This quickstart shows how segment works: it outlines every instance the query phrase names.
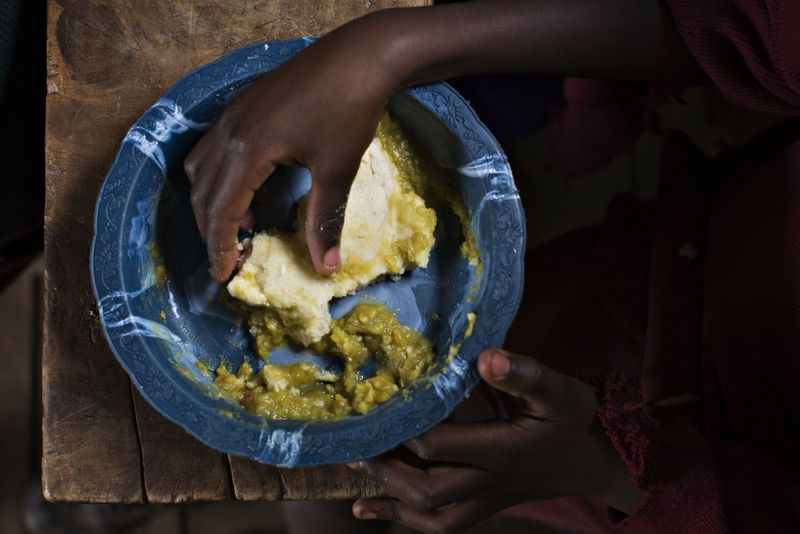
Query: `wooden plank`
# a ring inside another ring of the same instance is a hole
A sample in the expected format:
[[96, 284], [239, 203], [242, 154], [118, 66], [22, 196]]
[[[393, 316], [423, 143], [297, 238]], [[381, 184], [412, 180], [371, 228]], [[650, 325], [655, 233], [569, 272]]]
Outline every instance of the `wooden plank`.
[[279, 468], [229, 455], [229, 462], [232, 480], [235, 492], [235, 497], [240, 500], [282, 500], [285, 493]]
[[[226, 492], [167, 487], [156, 470], [165, 466], [160, 459], [183, 447], [195, 451], [197, 445], [186, 434], [171, 432], [145, 407], [138, 411], [143, 418], [139, 427], [147, 461], [141, 463], [128, 380], [113, 358], [101, 333], [89, 280], [88, 264], [93, 208], [97, 192], [127, 127], [181, 75], [249, 42], [321, 34], [368, 11], [429, 3], [423, 0], [381, 0], [369, 2], [337, 2], [333, 0], [153, 0], [135, 8], [127, 0], [50, 0], [48, 4], [48, 56], [46, 148], [45, 277], [46, 298], [43, 367], [43, 488], [47, 499], [98, 502], [137, 502], [145, 499], [144, 485], [155, 499], [225, 498]], [[318, 480], [304, 472], [288, 476], [286, 495], [325, 497], [328, 486], [333, 497], [364, 489], [358, 486], [328, 479], [346, 472], [329, 472]], [[261, 479], [241, 475], [237, 495], [276, 495]], [[158, 436], [168, 435], [162, 444]]]
[[350, 469], [342, 465], [292, 469], [281, 469], [231, 456], [229, 460], [237, 500], [307, 500], [330, 499], [353, 499], [361, 497], [377, 497], [385, 495], [380, 486], [374, 482], [357, 475]]
[[204, 445], [200, 442], [191, 438], [178, 426], [168, 421], [156, 411], [132, 388], [137, 426], [139, 431], [145, 489], [147, 501], [153, 503], [172, 503], [192, 501], [226, 500], [233, 497], [227, 456]]
[[[127, 377], [112, 356], [102, 336], [90, 284], [88, 264], [93, 208], [96, 193], [114, 149], [107, 136], [120, 136], [123, 114], [117, 112], [116, 121], [101, 121], [97, 105], [84, 105], [65, 94], [56, 93], [48, 95], [46, 133], [45, 296], [42, 377], [43, 411], [43, 446], [42, 469], [43, 492], [46, 499], [97, 502], [139, 502], [143, 499], [139, 450]], [[48, 12], [48, 78], [53, 83], [66, 75], [56, 36], [60, 7], [51, 1]], [[50, 92], [58, 87], [48, 83]]]

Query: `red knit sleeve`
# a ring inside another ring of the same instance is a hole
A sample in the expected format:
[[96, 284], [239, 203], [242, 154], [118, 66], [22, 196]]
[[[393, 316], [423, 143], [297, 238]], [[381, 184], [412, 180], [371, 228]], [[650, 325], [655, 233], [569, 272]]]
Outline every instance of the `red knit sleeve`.
[[620, 532], [704, 534], [768, 532], [773, 533], [800, 532], [800, 490], [778, 467], [752, 449], [726, 440], [710, 441], [700, 434], [691, 423], [666, 409], [644, 407], [634, 379], [613, 373], [606, 384], [604, 399], [597, 415], [615, 447], [625, 462], [634, 481], [643, 497], [636, 511], [630, 517], [618, 517], [612, 512], [612, 523]]
[[800, 115], [800, 0], [667, 0], [679, 31], [698, 62], [724, 95], [739, 105], [779, 114]]

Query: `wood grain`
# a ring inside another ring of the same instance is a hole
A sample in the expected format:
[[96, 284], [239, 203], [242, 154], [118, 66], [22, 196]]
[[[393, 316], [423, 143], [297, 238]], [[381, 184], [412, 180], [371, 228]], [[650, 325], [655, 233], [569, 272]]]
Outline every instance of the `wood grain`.
[[[65, 83], [65, 94], [51, 93], [47, 100], [46, 148], [45, 269], [46, 304], [44, 321], [42, 385], [43, 399], [43, 493], [48, 500], [76, 500], [92, 502], [142, 502], [143, 496], [140, 455], [128, 379], [109, 351], [101, 331], [89, 279], [88, 263], [94, 201], [103, 176], [113, 156], [115, 140], [120, 140], [134, 109], [117, 107], [116, 103], [90, 103], [70, 94], [69, 85]], [[61, 9], [52, 2], [48, 11], [48, 74], [50, 81], [69, 78], [60, 58], [54, 31]]]
[[343, 465], [293, 469], [281, 469], [231, 456], [229, 458], [236, 499], [242, 500], [307, 500], [330, 499], [352, 499], [360, 497], [376, 497], [385, 495], [380, 486], [357, 475], [351, 470]]
[[[183, 74], [247, 43], [324, 33], [366, 12], [384, 8], [429, 4], [427, 0], [378, 0], [366, 2], [323, 0], [153, 0], [144, 3], [122, 0], [48, 0], [47, 122], [46, 127], [45, 287], [46, 297], [43, 366], [43, 490], [49, 500], [101, 502], [181, 501], [195, 499], [221, 499], [230, 497], [230, 481], [221, 475], [226, 458], [204, 448], [137, 399], [138, 433], [128, 378], [113, 357], [102, 334], [89, 279], [89, 254], [95, 198], [120, 142], [131, 123]], [[281, 471], [236, 459], [230, 461], [236, 496], [245, 499], [308, 498], [339, 498], [377, 493], [342, 467], [313, 470]], [[181, 468], [181, 450], [195, 453], [209, 462], [211, 472], [200, 475], [194, 470], [169, 482]]]
[[138, 392], [132, 389], [136, 420], [140, 438], [145, 495], [148, 502], [155, 503], [174, 503], [192, 501], [224, 500], [233, 498], [233, 494], [227, 456], [204, 445], [200, 442], [188, 436], [183, 429], [167, 420], [153, 409]]

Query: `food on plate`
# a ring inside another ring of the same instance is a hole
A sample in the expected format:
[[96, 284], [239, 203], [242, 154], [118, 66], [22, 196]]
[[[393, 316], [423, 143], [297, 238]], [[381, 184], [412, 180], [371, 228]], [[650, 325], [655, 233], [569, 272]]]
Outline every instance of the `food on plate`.
[[[331, 319], [328, 303], [334, 298], [348, 295], [386, 275], [400, 275], [410, 268], [427, 265], [434, 238], [436, 212], [426, 204], [422, 196], [420, 165], [397, 164], [398, 160], [404, 161], [395, 140], [384, 134], [381, 128], [364, 155], [349, 194], [340, 241], [341, 271], [332, 276], [319, 275], [314, 269], [309, 255], [302, 224], [296, 224], [299, 230], [296, 234], [262, 233], [253, 237], [251, 252], [234, 278], [228, 285], [230, 295], [250, 305], [269, 308], [272, 322], [260, 321], [272, 328], [262, 333], [259, 352], [263, 357], [286, 337], [306, 346], [319, 340], [330, 331]], [[297, 219], [303, 220], [305, 202], [301, 201]]]
[[[360, 303], [343, 317], [333, 321], [330, 333], [309, 348], [316, 353], [333, 355], [342, 359], [343, 367], [339, 372], [322, 368], [304, 361], [288, 365], [266, 364], [256, 373], [247, 362], [233, 375], [223, 364], [218, 368], [216, 383], [223, 393], [257, 415], [280, 419], [329, 419], [352, 414], [363, 414], [376, 405], [386, 401], [404, 387], [420, 377], [432, 362], [434, 355], [430, 341], [421, 333], [399, 323], [391, 311], [380, 305]], [[367, 377], [366, 367], [372, 357], [375, 365], [374, 373]]]
[[[330, 300], [351, 294], [385, 276], [398, 276], [413, 268], [426, 266], [435, 240], [436, 211], [430, 207], [431, 176], [426, 176], [433, 165], [424, 163], [420, 152], [406, 136], [396, 120], [384, 114], [375, 137], [364, 154], [348, 198], [340, 243], [341, 271], [329, 277], [315, 272], [308, 251], [302, 224], [296, 224], [298, 233], [260, 233], [253, 237], [243, 265], [227, 287], [229, 294], [247, 304], [248, 323], [257, 354], [267, 362], [257, 371], [245, 362], [235, 374], [220, 364], [215, 382], [223, 395], [232, 398], [252, 412], [270, 419], [327, 419], [362, 413], [387, 400], [428, 370], [434, 358], [432, 344], [423, 334], [399, 323], [392, 311], [378, 304], [361, 302], [340, 319], [332, 320], [329, 309]], [[336, 356], [342, 364], [339, 370], [323, 369], [303, 360], [289, 365], [269, 363], [269, 355], [285, 342], [305, 347], [314, 353]], [[301, 199], [297, 221], [304, 220], [305, 202]]]

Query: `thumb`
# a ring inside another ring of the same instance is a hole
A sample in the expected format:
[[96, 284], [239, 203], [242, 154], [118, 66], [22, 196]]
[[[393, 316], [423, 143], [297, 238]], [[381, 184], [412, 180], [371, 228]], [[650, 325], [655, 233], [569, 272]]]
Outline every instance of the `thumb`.
[[514, 396], [524, 398], [546, 412], [568, 408], [578, 402], [594, 403], [595, 399], [593, 387], [576, 379], [553, 370], [531, 357], [512, 353], [498, 349], [489, 349], [480, 354], [478, 361], [478, 369], [484, 380], [494, 388]]
[[312, 186], [308, 201], [305, 225], [309, 251], [315, 270], [321, 274], [328, 275], [338, 272], [341, 266], [339, 247], [345, 212], [347, 198], [360, 161], [357, 159], [355, 165], [341, 165], [331, 168], [321, 166], [312, 170]]

